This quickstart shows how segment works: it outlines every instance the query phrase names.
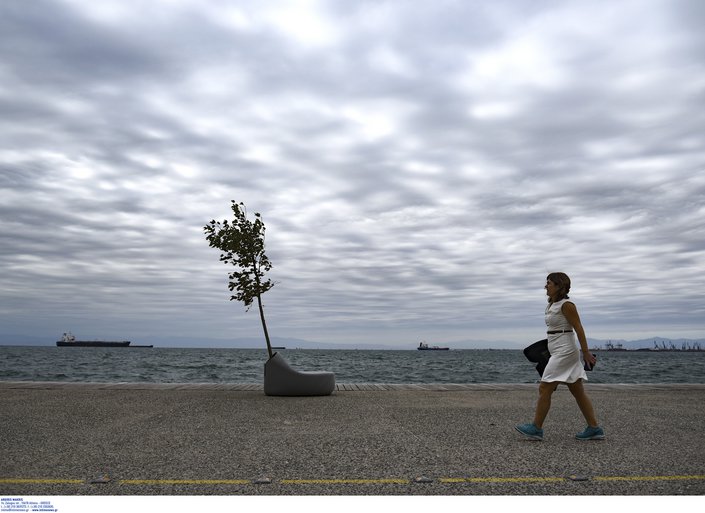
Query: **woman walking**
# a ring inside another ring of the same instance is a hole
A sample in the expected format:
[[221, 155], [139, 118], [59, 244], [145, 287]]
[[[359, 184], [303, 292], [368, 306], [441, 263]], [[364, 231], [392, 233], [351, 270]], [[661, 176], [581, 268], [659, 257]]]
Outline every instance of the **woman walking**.
[[549, 358], [540, 382], [538, 399], [533, 423], [517, 425], [515, 429], [527, 437], [538, 440], [543, 440], [543, 424], [550, 408], [552, 395], [560, 383], [565, 383], [574, 397], [588, 425], [584, 431], [576, 435], [577, 440], [601, 440], [605, 438], [604, 431], [598, 424], [591, 401], [584, 390], [583, 383], [587, 378], [575, 337], [577, 337], [585, 364], [591, 367], [595, 364], [597, 358], [589, 352], [586, 337], [575, 304], [569, 301], [570, 279], [565, 273], [552, 273], [547, 276], [546, 289], [549, 303], [546, 309], [545, 316], [547, 326]]

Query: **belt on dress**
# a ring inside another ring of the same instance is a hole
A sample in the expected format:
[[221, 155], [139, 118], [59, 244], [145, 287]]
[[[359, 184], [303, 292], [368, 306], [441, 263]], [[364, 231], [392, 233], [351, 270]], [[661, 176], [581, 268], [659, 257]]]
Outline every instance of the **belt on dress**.
[[570, 333], [574, 330], [570, 329], [569, 329], [567, 330], [548, 331], [547, 330], [547, 334], [555, 334]]

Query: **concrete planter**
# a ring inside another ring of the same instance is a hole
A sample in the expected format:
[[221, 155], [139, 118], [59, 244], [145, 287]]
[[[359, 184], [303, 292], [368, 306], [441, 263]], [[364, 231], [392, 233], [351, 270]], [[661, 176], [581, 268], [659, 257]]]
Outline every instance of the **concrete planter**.
[[293, 369], [279, 353], [275, 353], [264, 365], [264, 393], [269, 396], [322, 396], [329, 395], [335, 390], [335, 373], [318, 371], [314, 372], [304, 372]]

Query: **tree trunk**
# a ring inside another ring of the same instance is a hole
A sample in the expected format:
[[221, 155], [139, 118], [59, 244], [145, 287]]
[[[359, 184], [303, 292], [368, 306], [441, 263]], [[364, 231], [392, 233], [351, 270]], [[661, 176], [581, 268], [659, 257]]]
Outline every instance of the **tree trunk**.
[[269, 358], [272, 358], [273, 353], [269, 336], [266, 323], [260, 294], [257, 294], [257, 298], [259, 311], [261, 320], [266, 342]]

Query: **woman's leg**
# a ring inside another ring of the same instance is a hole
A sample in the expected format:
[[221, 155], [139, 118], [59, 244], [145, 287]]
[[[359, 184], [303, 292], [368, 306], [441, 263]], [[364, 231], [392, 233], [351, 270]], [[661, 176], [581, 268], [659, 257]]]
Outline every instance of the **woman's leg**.
[[583, 380], [581, 379], [573, 383], [567, 384], [570, 391], [574, 397], [585, 419], [590, 427], [598, 427], [598, 423], [595, 415], [593, 406], [583, 387]]
[[550, 409], [552, 393], [555, 391], [559, 383], [557, 382], [541, 382], [539, 386], [539, 398], [537, 402], [534, 421], [534, 425], [541, 430], [544, 421]]

